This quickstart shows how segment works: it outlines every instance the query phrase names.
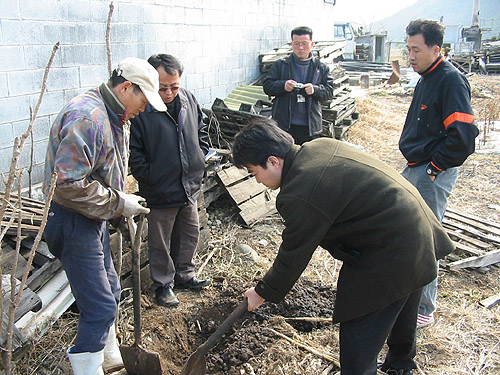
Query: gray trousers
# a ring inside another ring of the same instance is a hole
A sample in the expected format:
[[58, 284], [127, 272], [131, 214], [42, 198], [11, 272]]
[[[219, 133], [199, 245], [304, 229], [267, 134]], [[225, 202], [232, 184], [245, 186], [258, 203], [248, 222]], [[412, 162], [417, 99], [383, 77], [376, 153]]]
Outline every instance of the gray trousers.
[[153, 281], [151, 288], [154, 292], [159, 287], [186, 282], [195, 276], [195, 266], [193, 261], [193, 257], [198, 244], [199, 236], [199, 222], [197, 208], [197, 203], [181, 207], [158, 209], [152, 208], [148, 216], [148, 241], [150, 269], [151, 277]]
[[[458, 168], [454, 167], [440, 173], [433, 182], [425, 171], [426, 164], [420, 166], [411, 168], [407, 167], [403, 170], [402, 175], [417, 188], [424, 200], [431, 209], [441, 223], [445, 213], [449, 196], [456, 182], [458, 175]], [[426, 315], [432, 314], [436, 308], [438, 279], [437, 278], [423, 288], [419, 310], [419, 314]]]

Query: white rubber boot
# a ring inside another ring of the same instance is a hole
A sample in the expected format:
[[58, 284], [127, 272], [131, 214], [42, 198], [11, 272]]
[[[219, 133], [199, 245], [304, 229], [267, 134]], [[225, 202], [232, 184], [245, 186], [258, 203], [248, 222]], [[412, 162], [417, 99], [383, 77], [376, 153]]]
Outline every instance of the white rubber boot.
[[105, 372], [111, 372], [116, 371], [124, 367], [123, 361], [121, 355], [118, 345], [117, 345], [115, 324], [112, 324], [109, 330], [108, 337], [106, 345], [104, 349], [104, 362], [102, 366]]
[[68, 350], [67, 354], [69, 359], [73, 370], [74, 375], [104, 375], [102, 366], [104, 358], [104, 351], [103, 350], [96, 352], [70, 353]]

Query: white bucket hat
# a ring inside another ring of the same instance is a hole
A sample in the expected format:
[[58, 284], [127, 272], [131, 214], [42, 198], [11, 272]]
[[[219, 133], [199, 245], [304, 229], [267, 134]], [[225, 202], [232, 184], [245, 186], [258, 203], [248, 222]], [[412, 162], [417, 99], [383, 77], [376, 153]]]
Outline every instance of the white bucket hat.
[[159, 74], [155, 68], [145, 60], [132, 57], [124, 58], [118, 65], [117, 70], [117, 75], [123, 77], [127, 80], [139, 86], [149, 102], [157, 111], [165, 111], [167, 110], [166, 106], [158, 93], [159, 89]]

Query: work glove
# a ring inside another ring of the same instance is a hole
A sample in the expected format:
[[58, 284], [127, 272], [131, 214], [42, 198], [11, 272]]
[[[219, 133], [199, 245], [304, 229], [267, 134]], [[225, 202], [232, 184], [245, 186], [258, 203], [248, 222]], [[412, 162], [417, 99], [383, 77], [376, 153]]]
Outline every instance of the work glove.
[[[132, 194], [120, 194], [124, 199], [124, 205], [123, 216], [127, 217], [131, 217], [135, 215], [142, 214], [148, 214], [151, 210], [145, 206], [145, 202], [146, 202], [144, 198], [138, 195]], [[143, 202], [144, 206], [140, 203]]]

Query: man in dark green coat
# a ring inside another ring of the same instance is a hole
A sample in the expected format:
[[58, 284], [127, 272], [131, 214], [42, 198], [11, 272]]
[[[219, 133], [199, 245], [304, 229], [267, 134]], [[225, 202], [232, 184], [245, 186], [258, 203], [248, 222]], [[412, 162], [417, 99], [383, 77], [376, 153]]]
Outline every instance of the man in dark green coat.
[[233, 163], [239, 167], [246, 167], [257, 180], [272, 189], [281, 189], [275, 204], [285, 223], [280, 249], [272, 267], [257, 285], [246, 292], [250, 311], [259, 307], [265, 300], [277, 303], [281, 301], [301, 275], [318, 246], [324, 247], [334, 257], [343, 261], [338, 281], [333, 321], [340, 324], [340, 358], [342, 375], [376, 375], [378, 354], [387, 338], [389, 350], [381, 369], [389, 374], [411, 375], [416, 367], [416, 320], [422, 287], [437, 276], [436, 261], [454, 250], [454, 246], [444, 230], [417, 190], [394, 169], [367, 154], [334, 139], [322, 138], [297, 146], [290, 135], [277, 127], [273, 120], [259, 119], [248, 125], [236, 136], [233, 147]]

